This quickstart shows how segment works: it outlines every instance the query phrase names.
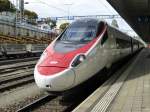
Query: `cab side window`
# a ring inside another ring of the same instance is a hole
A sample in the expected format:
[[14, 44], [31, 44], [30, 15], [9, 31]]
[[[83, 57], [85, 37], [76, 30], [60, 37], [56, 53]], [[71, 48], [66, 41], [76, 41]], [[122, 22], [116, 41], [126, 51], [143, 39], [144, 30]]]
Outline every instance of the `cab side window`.
[[103, 45], [108, 38], [108, 35], [106, 31], [105, 33], [101, 40], [101, 45]]
[[105, 24], [104, 26], [104, 22], [100, 22], [98, 26], [97, 32], [96, 36], [100, 36], [98, 35], [103, 31]]

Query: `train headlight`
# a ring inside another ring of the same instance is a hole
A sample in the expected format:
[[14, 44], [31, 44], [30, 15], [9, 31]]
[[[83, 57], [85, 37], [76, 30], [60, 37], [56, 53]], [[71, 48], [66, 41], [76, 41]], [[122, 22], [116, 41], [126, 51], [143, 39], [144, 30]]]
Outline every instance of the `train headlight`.
[[41, 62], [43, 62], [43, 61], [47, 56], [47, 51], [45, 50], [42, 54], [38, 62], [39, 65]]
[[74, 60], [71, 65], [73, 67], [75, 67], [81, 63], [86, 59], [86, 56], [84, 54], [80, 54], [82, 55], [77, 56]]

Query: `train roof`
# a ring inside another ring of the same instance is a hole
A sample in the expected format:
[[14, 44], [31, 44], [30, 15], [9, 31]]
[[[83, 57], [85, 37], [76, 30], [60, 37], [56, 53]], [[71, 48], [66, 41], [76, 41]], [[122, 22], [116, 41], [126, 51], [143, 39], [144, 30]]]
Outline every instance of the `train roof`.
[[101, 20], [94, 18], [85, 18], [83, 19], [79, 19], [75, 21], [70, 25], [73, 26], [71, 25], [76, 26], [78, 27], [79, 26], [85, 25], [84, 26], [88, 25], [86, 26], [97, 26]]

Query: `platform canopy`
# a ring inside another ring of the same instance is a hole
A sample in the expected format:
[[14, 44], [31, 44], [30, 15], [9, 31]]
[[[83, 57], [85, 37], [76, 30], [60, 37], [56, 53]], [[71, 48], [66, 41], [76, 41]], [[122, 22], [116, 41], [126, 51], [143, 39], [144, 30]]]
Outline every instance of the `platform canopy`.
[[115, 9], [127, 22], [145, 42], [150, 42], [150, 0], [107, 0]]

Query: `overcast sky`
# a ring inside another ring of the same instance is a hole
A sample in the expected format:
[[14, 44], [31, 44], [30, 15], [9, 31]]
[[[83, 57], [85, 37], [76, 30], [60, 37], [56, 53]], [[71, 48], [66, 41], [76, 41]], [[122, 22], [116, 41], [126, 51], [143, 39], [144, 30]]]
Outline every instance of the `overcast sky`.
[[[94, 15], [110, 15], [114, 14], [114, 15], [118, 14], [109, 4], [106, 0], [24, 0], [24, 1], [29, 3], [30, 4], [25, 4], [25, 9], [31, 10], [36, 12], [40, 18], [43, 17], [51, 17], [68, 16], [77, 16]], [[127, 24], [121, 19], [119, 19], [117, 20], [120, 28], [127, 31], [131, 30]], [[10, 0], [14, 3], [14, 5], [16, 0]]]
[[[68, 10], [70, 11], [69, 15], [88, 15], [105, 14], [117, 14], [117, 12], [108, 4], [106, 0], [24, 0], [25, 2], [29, 2], [29, 4], [25, 4], [25, 8], [37, 12], [40, 17], [58, 16], [67, 16], [68, 14]], [[15, 3], [16, 0], [10, 0]]]

